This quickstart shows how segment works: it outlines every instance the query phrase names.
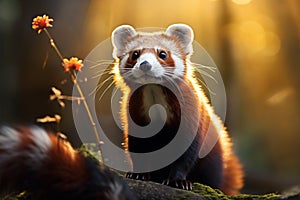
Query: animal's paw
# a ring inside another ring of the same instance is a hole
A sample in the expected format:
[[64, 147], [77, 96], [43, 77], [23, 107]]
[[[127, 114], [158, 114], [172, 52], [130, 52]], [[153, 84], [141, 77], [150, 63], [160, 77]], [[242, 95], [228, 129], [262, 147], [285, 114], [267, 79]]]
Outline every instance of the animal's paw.
[[150, 179], [150, 174], [148, 173], [137, 173], [127, 172], [125, 176], [127, 178], [132, 179], [145, 181], [149, 181]]
[[163, 181], [162, 184], [176, 188], [187, 190], [192, 190], [192, 182], [187, 180], [179, 179], [169, 180], [171, 179], [167, 179]]

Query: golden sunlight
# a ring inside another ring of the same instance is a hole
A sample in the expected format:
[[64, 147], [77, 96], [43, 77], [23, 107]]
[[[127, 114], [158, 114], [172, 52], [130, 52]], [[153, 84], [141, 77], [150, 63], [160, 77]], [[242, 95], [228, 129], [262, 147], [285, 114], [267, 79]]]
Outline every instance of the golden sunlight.
[[[68, 1], [36, 1], [30, 2], [4, 0], [0, 7], [4, 12], [0, 12], [0, 30], [5, 51], [1, 54], [0, 81], [1, 104], [0, 120], [5, 123], [16, 122], [30, 122], [38, 116], [47, 116], [37, 120], [41, 122], [61, 122], [64, 130], [76, 131], [69, 101], [75, 101], [83, 105], [83, 99], [79, 94], [77, 99], [66, 95], [72, 93], [71, 86], [75, 73], [70, 73], [71, 79], [67, 79], [68, 74], [56, 72], [59, 70], [80, 69], [83, 63], [87, 63], [86, 56], [100, 43], [105, 41], [107, 45], [103, 50], [105, 56], [97, 58], [97, 63], [106, 58], [113, 65], [110, 39], [112, 31], [119, 25], [128, 24], [136, 28], [156, 27], [164, 29], [174, 23], [184, 23], [193, 27], [195, 39], [209, 54], [217, 66], [225, 86], [227, 99], [226, 118], [225, 123], [235, 144], [236, 150], [247, 171], [245, 189], [250, 192], [261, 193], [279, 191], [299, 183], [300, 177], [300, 161], [299, 157], [300, 147], [300, 45], [300, 0], [275, 1], [271, 0], [188, 0], [184, 1], [164, 0], [143, 1], [139, 0], [92, 0], [88, 1], [74, 0], [71, 5]], [[115, 134], [114, 142], [121, 145], [123, 138], [119, 128], [111, 117], [110, 96], [102, 93], [95, 97], [104, 100], [99, 105], [102, 119], [107, 124], [108, 130]], [[112, 93], [113, 79], [109, 79], [109, 68], [100, 81], [109, 80], [104, 84], [98, 83], [107, 91], [107, 86]], [[55, 53], [59, 56], [61, 61], [74, 55], [81, 59], [66, 60], [62, 69]], [[68, 138], [78, 146], [82, 143], [77, 136], [69, 134]], [[77, 82], [82, 85], [98, 80], [85, 78]], [[208, 75], [214, 77], [218, 74], [205, 68]], [[95, 77], [101, 76], [101, 69], [95, 68]], [[61, 89], [64, 93], [51, 90], [51, 85]], [[49, 15], [34, 16], [38, 10]], [[55, 117], [53, 113], [59, 113], [62, 117], [62, 121]], [[87, 64], [81, 71], [76, 71], [77, 74], [89, 69]], [[50, 98], [56, 102], [47, 100], [50, 91], [54, 93]], [[198, 64], [206, 65], [207, 60], [202, 60]], [[61, 111], [61, 105], [65, 105], [63, 113]], [[60, 54], [57, 44], [64, 54]], [[53, 49], [49, 49], [49, 40]], [[256, 183], [264, 183], [263, 187]], [[37, 33], [41, 33], [37, 39]], [[51, 37], [52, 33], [56, 40]]]
[[[261, 171], [267, 172], [271, 171], [276, 172], [293, 174], [297, 173], [295, 166], [300, 167], [300, 160], [295, 159], [291, 162], [291, 157], [297, 157], [297, 151], [292, 151], [292, 147], [299, 150], [299, 133], [299, 128], [293, 123], [284, 119], [300, 119], [299, 106], [297, 102], [300, 98], [295, 88], [298, 88], [299, 61], [296, 57], [299, 52], [299, 37], [296, 33], [299, 29], [299, 16], [295, 1], [285, 1], [280, 4], [275, 4], [270, 0], [255, 1], [251, 0], [233, 0], [229, 1], [217, 0], [203, 1], [191, 0], [187, 1], [159, 0], [148, 1], [130, 0], [106, 0], [100, 1], [92, 0], [90, 5], [85, 28], [85, 44], [90, 44], [86, 49], [91, 49], [100, 42], [110, 37], [111, 31], [116, 27], [122, 24], [129, 24], [137, 28], [148, 27], [159, 27], [164, 28], [174, 23], [185, 23], [194, 28], [195, 38], [209, 53], [215, 61], [222, 74], [228, 94], [228, 121], [230, 133], [233, 137], [249, 139], [239, 141], [238, 150], [245, 159], [247, 168], [251, 169], [258, 163]], [[275, 157], [277, 148], [283, 140], [283, 133], [289, 133], [290, 140], [286, 138], [285, 142], [290, 141], [290, 150], [281, 153], [281, 161], [270, 158]], [[263, 139], [268, 145], [260, 146], [249, 142], [258, 138]], [[279, 163], [284, 161], [294, 163], [289, 165], [283, 165]], [[258, 162], [256, 157], [262, 157], [263, 162]], [[293, 91], [281, 88], [294, 88]], [[276, 112], [275, 109], [285, 109]], [[292, 12], [281, 12], [284, 10]]]
[[251, 3], [252, 0], [232, 0], [232, 2], [233, 2], [240, 5], [245, 5]]

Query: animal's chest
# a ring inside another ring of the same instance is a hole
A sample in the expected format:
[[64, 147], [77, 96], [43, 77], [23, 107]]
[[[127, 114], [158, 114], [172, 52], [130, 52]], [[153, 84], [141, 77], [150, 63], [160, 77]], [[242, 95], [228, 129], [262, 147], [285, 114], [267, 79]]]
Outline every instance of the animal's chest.
[[150, 123], [160, 123], [162, 122], [171, 123], [178, 114], [178, 102], [176, 96], [170, 91], [162, 86], [153, 84], [149, 84], [141, 87], [134, 91], [130, 98], [129, 105], [129, 113], [132, 120], [136, 123], [141, 126], [145, 126]]
[[180, 108], [176, 96], [165, 87], [158, 85], [150, 84], [152, 85], [145, 85], [139, 88], [130, 96], [129, 105], [128, 128], [129, 137], [128, 142], [129, 151], [138, 153], [155, 151], [165, 146], [173, 139], [177, 132], [180, 121]]

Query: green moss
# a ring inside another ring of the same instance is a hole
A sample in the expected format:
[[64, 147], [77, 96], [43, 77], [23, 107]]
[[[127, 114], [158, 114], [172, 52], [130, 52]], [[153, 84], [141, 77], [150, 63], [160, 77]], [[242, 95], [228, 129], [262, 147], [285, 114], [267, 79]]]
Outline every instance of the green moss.
[[193, 183], [193, 188], [192, 192], [196, 193], [203, 196], [209, 200], [219, 200], [217, 199], [226, 200], [253, 200], [251, 199], [260, 200], [270, 200], [277, 199], [281, 196], [273, 193], [261, 195], [243, 194], [236, 195], [232, 196], [228, 196], [224, 194], [219, 190], [212, 189], [211, 187], [202, 184], [196, 183], [194, 185]]
[[261, 200], [259, 199], [264, 200], [270, 200], [277, 199], [281, 196], [280, 195], [272, 193], [269, 194], [259, 195], [242, 194], [233, 196], [230, 196], [230, 199], [234, 200], [238, 200], [242, 199], [249, 200], [247, 199], [251, 200], [254, 199]]
[[78, 150], [80, 153], [86, 157], [89, 157], [94, 159], [99, 162], [99, 161], [101, 162], [100, 160], [101, 154], [97, 149], [96, 151], [97, 147], [95, 143], [84, 143]]
[[226, 200], [230, 200], [230, 198], [222, 193], [220, 190], [216, 190], [211, 188], [211, 187], [198, 183], [194, 183], [192, 192], [196, 193], [203, 196], [208, 199], [211, 200], [219, 200], [217, 199]]

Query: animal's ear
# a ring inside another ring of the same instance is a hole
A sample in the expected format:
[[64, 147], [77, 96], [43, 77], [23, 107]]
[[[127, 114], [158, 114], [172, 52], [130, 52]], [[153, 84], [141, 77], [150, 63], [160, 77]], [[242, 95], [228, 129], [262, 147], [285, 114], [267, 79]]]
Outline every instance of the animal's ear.
[[114, 52], [113, 54], [114, 58], [120, 57], [128, 41], [128, 39], [136, 35], [137, 34], [135, 30], [132, 26], [128, 25], [122, 25], [118, 27], [112, 32], [112, 43], [114, 48]]
[[192, 45], [192, 44], [194, 37], [193, 31], [191, 27], [185, 24], [174, 24], [170, 26], [169, 26], [166, 31], [166, 34], [170, 36], [175, 36], [181, 44], [182, 47], [187, 55], [192, 53], [193, 50]]

